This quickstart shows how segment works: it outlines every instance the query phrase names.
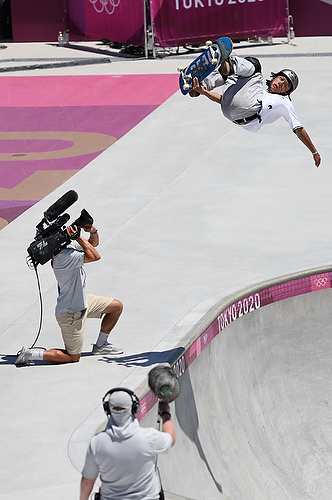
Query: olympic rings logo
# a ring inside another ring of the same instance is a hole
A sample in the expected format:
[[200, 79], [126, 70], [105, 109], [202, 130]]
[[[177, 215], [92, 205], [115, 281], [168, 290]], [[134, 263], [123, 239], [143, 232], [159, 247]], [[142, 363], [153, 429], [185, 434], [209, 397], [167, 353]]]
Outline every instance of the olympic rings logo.
[[142, 402], [140, 404], [140, 410], [142, 415], [144, 416], [147, 412], [147, 408], [146, 401]]
[[314, 285], [317, 287], [322, 287], [326, 286], [327, 282], [327, 277], [322, 277], [320, 278], [316, 278], [314, 281]]
[[121, 0], [90, 0], [90, 1], [93, 5], [97, 13], [101, 13], [105, 10], [108, 14], [113, 14], [115, 10], [115, 8], [119, 6]]

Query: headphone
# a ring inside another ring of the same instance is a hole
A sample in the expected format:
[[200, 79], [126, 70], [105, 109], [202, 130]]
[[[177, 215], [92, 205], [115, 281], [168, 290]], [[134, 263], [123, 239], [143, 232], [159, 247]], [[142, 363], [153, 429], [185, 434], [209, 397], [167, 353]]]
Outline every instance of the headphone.
[[111, 415], [109, 404], [106, 398], [115, 392], [125, 392], [130, 395], [132, 401], [132, 405], [131, 409], [132, 415], [134, 415], [139, 412], [140, 407], [140, 403], [138, 398], [134, 392], [129, 389], [120, 387], [109, 390], [102, 399], [103, 407], [103, 408], [105, 412], [108, 417]]

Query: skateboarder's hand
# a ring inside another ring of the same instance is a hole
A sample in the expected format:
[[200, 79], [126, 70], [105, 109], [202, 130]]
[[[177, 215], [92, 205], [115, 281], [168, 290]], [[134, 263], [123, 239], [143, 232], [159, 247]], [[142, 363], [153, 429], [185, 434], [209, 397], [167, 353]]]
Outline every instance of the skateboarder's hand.
[[315, 166], [318, 168], [321, 162], [321, 158], [318, 152], [314, 155], [314, 158]]
[[221, 95], [219, 93], [213, 92], [207, 90], [201, 85], [200, 84], [197, 77], [196, 76], [193, 80], [191, 92], [195, 93], [196, 92], [205, 96], [210, 99], [210, 100], [219, 104], [221, 103], [221, 99], [222, 99]]
[[194, 77], [192, 85], [192, 90], [197, 92], [202, 93], [202, 89], [203, 90], [199, 82], [197, 77]]

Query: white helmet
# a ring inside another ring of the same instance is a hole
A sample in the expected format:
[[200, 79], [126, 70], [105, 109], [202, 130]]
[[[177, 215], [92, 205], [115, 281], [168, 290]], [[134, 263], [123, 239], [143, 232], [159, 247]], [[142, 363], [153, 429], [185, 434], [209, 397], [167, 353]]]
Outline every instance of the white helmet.
[[277, 73], [271, 73], [271, 76], [273, 79], [278, 76], [281, 75], [287, 78], [291, 86], [290, 90], [286, 93], [289, 95], [298, 87], [299, 81], [297, 74], [292, 70], [290, 69], [285, 69], [281, 70]]

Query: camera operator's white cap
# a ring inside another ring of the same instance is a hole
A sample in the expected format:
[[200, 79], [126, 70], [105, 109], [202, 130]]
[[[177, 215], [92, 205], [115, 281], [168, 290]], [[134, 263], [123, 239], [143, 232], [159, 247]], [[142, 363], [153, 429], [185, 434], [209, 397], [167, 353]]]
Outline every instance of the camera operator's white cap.
[[132, 420], [132, 399], [130, 395], [126, 392], [122, 391], [118, 391], [113, 393], [109, 396], [108, 402], [111, 414], [111, 417], [117, 426], [122, 427]]
[[131, 395], [124, 391], [116, 391], [109, 396], [108, 402], [110, 409], [111, 412], [117, 412], [121, 411], [116, 409], [127, 410], [125, 413], [131, 414], [132, 412], [132, 400]]

